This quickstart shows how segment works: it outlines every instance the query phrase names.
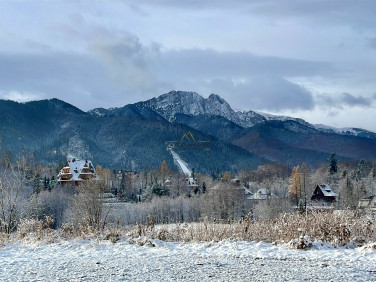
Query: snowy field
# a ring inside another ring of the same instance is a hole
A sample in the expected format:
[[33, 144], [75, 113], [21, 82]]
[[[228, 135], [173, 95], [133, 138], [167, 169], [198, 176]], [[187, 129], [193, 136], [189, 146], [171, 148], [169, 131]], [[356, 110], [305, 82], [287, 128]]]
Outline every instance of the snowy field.
[[160, 241], [154, 241], [156, 246], [139, 246], [129, 241], [124, 241], [113, 244], [106, 241], [82, 241], [66, 240], [59, 243], [45, 244], [38, 246], [27, 244], [8, 245], [0, 249], [0, 279], [4, 281], [115, 281], [123, 280], [142, 281], [148, 280], [155, 281], [167, 280], [171, 281], [175, 280], [204, 281], [210, 280], [219, 281], [287, 281], [317, 280], [326, 281], [376, 281], [376, 252], [364, 248], [350, 249], [337, 249], [323, 246], [313, 250], [304, 251], [275, 246], [265, 243], [227, 241], [216, 243], [168, 243]]

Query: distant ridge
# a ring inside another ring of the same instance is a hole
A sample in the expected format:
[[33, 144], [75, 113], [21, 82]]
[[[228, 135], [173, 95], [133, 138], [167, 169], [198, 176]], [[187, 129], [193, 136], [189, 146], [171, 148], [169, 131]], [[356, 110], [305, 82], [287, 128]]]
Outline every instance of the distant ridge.
[[100, 108], [85, 112], [63, 101], [56, 99], [45, 100], [22, 103], [0, 100], [0, 134], [2, 142], [1, 152], [19, 155], [31, 152], [37, 160], [46, 163], [55, 163], [64, 160], [67, 155], [78, 156], [82, 159], [89, 158], [96, 164], [111, 168], [119, 168], [140, 170], [144, 168], [159, 168], [162, 160], [166, 160], [169, 167], [174, 167], [173, 156], [167, 151], [166, 143], [172, 140], [188, 142], [202, 142], [196, 140], [204, 140], [210, 142], [210, 151], [179, 151], [179, 155], [190, 166], [204, 173], [217, 174], [226, 170], [231, 171], [254, 168], [263, 163], [272, 162], [293, 166], [306, 162], [308, 166], [317, 166], [326, 163], [331, 153], [336, 153], [339, 160], [357, 160], [376, 161], [376, 134], [366, 130], [354, 128], [338, 129], [320, 125], [312, 125], [301, 119], [297, 118], [274, 116], [252, 111], [244, 112], [234, 111], [224, 99], [212, 93], [207, 99], [194, 92], [172, 91], [155, 98], [118, 108], [106, 109]]
[[245, 111], [233, 110], [227, 102], [217, 94], [210, 94], [208, 98], [204, 98], [195, 92], [179, 91], [174, 90], [151, 99], [133, 104], [127, 105], [120, 108], [114, 108], [106, 110], [102, 108], [93, 109], [87, 113], [94, 115], [127, 115], [127, 111], [129, 107], [134, 107], [151, 110], [160, 116], [172, 122], [178, 121], [180, 115], [197, 116], [220, 116], [238, 125], [243, 128], [250, 128], [262, 122], [275, 120], [284, 121], [291, 120], [325, 133], [329, 133], [353, 136], [358, 136], [368, 138], [376, 139], [376, 133], [368, 130], [357, 128], [336, 128], [323, 125], [313, 125], [300, 118], [285, 116], [273, 115], [261, 112], [253, 111]]

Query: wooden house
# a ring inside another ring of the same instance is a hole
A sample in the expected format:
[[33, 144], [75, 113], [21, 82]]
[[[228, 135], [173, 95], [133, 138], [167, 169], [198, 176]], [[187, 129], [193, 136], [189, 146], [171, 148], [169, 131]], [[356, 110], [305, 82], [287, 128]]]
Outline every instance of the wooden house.
[[89, 160], [77, 160], [74, 158], [70, 160], [67, 160], [65, 165], [58, 174], [57, 181], [61, 186], [79, 186], [82, 182], [94, 179], [98, 178], [97, 177], [95, 169], [91, 161]]
[[315, 189], [311, 198], [312, 203], [319, 203], [322, 205], [330, 205], [336, 201], [338, 195], [334, 192], [330, 186], [326, 184], [319, 184], [321, 185], [317, 185]]

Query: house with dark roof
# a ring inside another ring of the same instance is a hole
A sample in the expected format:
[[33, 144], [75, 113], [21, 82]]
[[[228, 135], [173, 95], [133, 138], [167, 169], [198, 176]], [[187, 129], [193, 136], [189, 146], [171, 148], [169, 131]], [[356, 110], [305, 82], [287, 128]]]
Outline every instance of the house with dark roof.
[[338, 194], [334, 192], [330, 186], [326, 184], [320, 184], [316, 186], [316, 187], [311, 198], [311, 201], [313, 205], [327, 206], [331, 206], [332, 205], [336, 202], [338, 195]]

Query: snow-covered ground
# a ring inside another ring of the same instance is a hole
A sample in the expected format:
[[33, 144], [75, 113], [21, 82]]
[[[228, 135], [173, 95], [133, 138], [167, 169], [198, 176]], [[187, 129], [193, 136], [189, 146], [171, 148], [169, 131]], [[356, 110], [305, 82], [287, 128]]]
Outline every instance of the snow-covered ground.
[[363, 248], [351, 249], [336, 249], [323, 246], [319, 249], [304, 251], [290, 249], [265, 243], [224, 241], [217, 243], [168, 243], [160, 241], [153, 241], [157, 246], [139, 246], [126, 240], [113, 244], [106, 241], [82, 241], [66, 240], [59, 243], [45, 244], [38, 246], [17, 244], [13, 245], [8, 245], [0, 249], [0, 279], [10, 281], [89, 281], [150, 280], [154, 281], [173, 280], [205, 281], [209, 280], [222, 281], [298, 281], [306, 280], [345, 281], [376, 281], [376, 251], [367, 250]]
[[175, 162], [179, 165], [181, 171], [188, 176], [192, 175], [191, 174], [191, 171], [188, 166], [180, 157], [175, 151], [171, 150], [170, 151], [173, 157]]

